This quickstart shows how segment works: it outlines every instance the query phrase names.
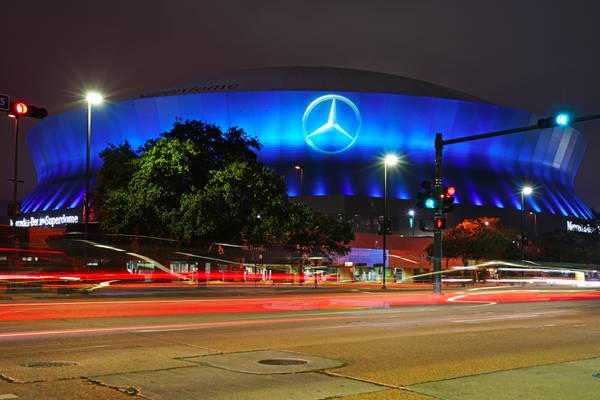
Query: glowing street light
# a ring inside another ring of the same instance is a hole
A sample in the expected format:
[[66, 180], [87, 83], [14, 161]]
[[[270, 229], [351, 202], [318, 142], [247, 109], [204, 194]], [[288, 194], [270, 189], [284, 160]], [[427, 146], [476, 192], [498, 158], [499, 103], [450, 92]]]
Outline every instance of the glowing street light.
[[91, 91], [86, 94], [86, 99], [87, 103], [93, 105], [97, 105], [103, 102], [103, 98], [102, 95], [97, 92]]
[[300, 191], [299, 196], [302, 201], [303, 197], [303, 183], [304, 167], [300, 165], [298, 164], [294, 166], [294, 169], [300, 172]]
[[395, 166], [398, 162], [399, 161], [398, 157], [394, 154], [389, 154], [385, 156], [384, 161], [386, 166], [391, 166], [389, 167]]
[[91, 119], [92, 105], [100, 105], [103, 101], [103, 96], [97, 92], [91, 91], [86, 94], [85, 99], [87, 103], [87, 135], [86, 158], [86, 181], [85, 200], [84, 204], [85, 210], [85, 221], [84, 230], [87, 236], [88, 231], [89, 217], [91, 204], [90, 197], [90, 158], [91, 136]]
[[415, 235], [415, 222], [414, 224], [415, 210], [413, 209], [409, 209], [408, 213], [409, 217], [409, 227], [411, 228], [412, 232], [412, 236], [414, 239]]
[[524, 252], [524, 247], [526, 242], [524, 234], [524, 220], [525, 204], [524, 197], [532, 195], [534, 189], [530, 186], [524, 186], [521, 191], [521, 222], [520, 226], [521, 234], [521, 258], [523, 261], [525, 257]]
[[383, 241], [382, 270], [382, 289], [386, 289], [385, 275], [386, 273], [386, 264], [387, 258], [386, 254], [387, 240], [386, 242], [388, 227], [391, 231], [391, 224], [388, 223], [387, 216], [387, 171], [388, 167], [394, 167], [400, 161], [397, 155], [391, 153], [386, 155], [383, 160], [384, 168], [384, 193], [383, 200], [384, 204], [383, 211], [383, 218], [382, 231]]

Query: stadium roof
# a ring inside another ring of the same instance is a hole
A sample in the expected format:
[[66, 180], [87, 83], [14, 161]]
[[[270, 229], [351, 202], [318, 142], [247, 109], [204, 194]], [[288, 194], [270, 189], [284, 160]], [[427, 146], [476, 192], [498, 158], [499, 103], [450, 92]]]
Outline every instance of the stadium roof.
[[223, 73], [201, 81], [188, 82], [166, 90], [145, 94], [140, 97], [152, 97], [194, 93], [240, 91], [262, 91], [295, 90], [388, 93], [443, 98], [488, 103], [484, 100], [443, 86], [419, 80], [378, 72], [332, 67], [272, 67], [270, 68], [250, 69]]

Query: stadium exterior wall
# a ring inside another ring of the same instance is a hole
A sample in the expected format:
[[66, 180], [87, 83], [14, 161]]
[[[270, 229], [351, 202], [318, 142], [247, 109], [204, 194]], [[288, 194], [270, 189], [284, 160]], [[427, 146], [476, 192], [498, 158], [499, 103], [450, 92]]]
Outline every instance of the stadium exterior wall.
[[[290, 196], [300, 196], [300, 178], [293, 165], [301, 164], [304, 169], [303, 195], [317, 203], [319, 197], [336, 196], [360, 199], [374, 199], [382, 195], [382, 156], [391, 151], [401, 156], [402, 164], [390, 171], [389, 192], [391, 198], [409, 206], [419, 189], [420, 181], [432, 178], [433, 136], [440, 131], [448, 138], [532, 124], [538, 117], [526, 112], [482, 102], [398, 94], [381, 93], [286, 90], [257, 91], [202, 93], [151, 97], [107, 103], [94, 108], [92, 120], [92, 171], [94, 175], [102, 165], [98, 155], [109, 143], [117, 144], [127, 140], [136, 147], [170, 129], [176, 120], [199, 119], [225, 128], [238, 127], [257, 137], [263, 146], [258, 158], [286, 177]], [[527, 210], [558, 216], [583, 218], [591, 216], [591, 210], [574, 194], [573, 181], [586, 147], [583, 136], [575, 129], [567, 127], [549, 129], [451, 146], [445, 152], [445, 183], [457, 187], [457, 201], [465, 208], [490, 207], [496, 209], [520, 210], [520, 189], [525, 183], [535, 187], [535, 195], [526, 198]], [[57, 212], [81, 207], [84, 192], [86, 111], [82, 108], [47, 118], [29, 131], [27, 141], [38, 175], [38, 184], [22, 203], [22, 213]], [[349, 214], [351, 210], [345, 207], [342, 212]]]

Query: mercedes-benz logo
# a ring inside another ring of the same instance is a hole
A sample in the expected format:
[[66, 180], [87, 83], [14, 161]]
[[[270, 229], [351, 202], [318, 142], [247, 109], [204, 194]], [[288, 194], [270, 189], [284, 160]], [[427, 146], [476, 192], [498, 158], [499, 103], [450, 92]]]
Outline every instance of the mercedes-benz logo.
[[[306, 109], [303, 116], [302, 123], [306, 143], [316, 151], [327, 154], [338, 154], [350, 148], [357, 140], [361, 124], [361, 118], [360, 113], [356, 105], [349, 99], [341, 95], [329, 94], [320, 97], [311, 102]], [[328, 111], [328, 115], [325, 122], [325, 120]]]

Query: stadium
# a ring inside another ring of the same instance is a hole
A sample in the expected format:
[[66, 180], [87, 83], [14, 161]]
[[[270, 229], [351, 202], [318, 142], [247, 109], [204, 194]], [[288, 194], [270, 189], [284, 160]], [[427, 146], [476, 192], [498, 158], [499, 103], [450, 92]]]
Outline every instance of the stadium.
[[[258, 158], [285, 177], [290, 195], [299, 197], [313, 208], [353, 220], [357, 231], [376, 232], [382, 211], [383, 177], [382, 157], [388, 153], [397, 153], [402, 163], [389, 170], [388, 193], [394, 233], [405, 235], [427, 235], [409, 226], [407, 212], [412, 208], [422, 180], [432, 179], [434, 151], [433, 140], [436, 133], [443, 133], [444, 139], [534, 124], [539, 117], [526, 111], [500, 106], [439, 85], [382, 73], [335, 68], [305, 67], [280, 67], [232, 72], [198, 83], [192, 83], [126, 100], [111, 100], [94, 107], [92, 113], [91, 156], [92, 186], [101, 161], [98, 155], [107, 145], [129, 141], [134, 148], [170, 129], [176, 120], [203, 120], [225, 129], [235, 126], [258, 138], [262, 146]], [[522, 186], [531, 185], [535, 192], [524, 199], [526, 212], [534, 213], [536, 230], [565, 229], [567, 219], [591, 217], [591, 211], [574, 192], [573, 183], [586, 147], [583, 135], [571, 127], [559, 127], [449, 146], [444, 153], [444, 184], [455, 186], [458, 205], [449, 222], [476, 216], [498, 216], [517, 225], [520, 216]], [[78, 215], [80, 222], [85, 186], [87, 109], [81, 108], [51, 116], [31, 128], [26, 139], [38, 176], [37, 186], [22, 202], [20, 218], [11, 223], [44, 225], [47, 216]], [[54, 218], [49, 221], [68, 221]]]

